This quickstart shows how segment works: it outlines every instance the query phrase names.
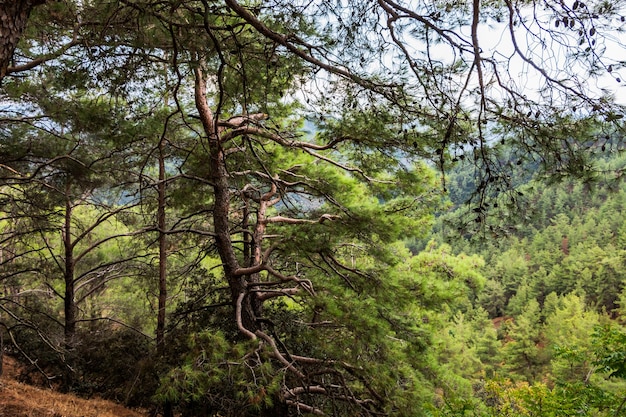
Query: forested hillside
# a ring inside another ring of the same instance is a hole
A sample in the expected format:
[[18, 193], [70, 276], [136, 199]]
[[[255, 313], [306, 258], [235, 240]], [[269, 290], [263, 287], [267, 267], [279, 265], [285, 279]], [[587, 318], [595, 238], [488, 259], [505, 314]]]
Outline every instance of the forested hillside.
[[[466, 299], [466, 303], [451, 312], [440, 343], [447, 355], [440, 359], [456, 370], [462, 369], [467, 396], [451, 414], [460, 416], [464, 410], [481, 415], [533, 416], [538, 415], [597, 415], [616, 416], [625, 414], [626, 362], [625, 278], [626, 252], [624, 248], [626, 188], [613, 174], [624, 169], [625, 161], [622, 153], [615, 153], [598, 162], [605, 173], [592, 181], [565, 181], [550, 185], [521, 173], [518, 204], [524, 209], [492, 207], [470, 233], [462, 221], [467, 215], [468, 208], [461, 204], [439, 218], [435, 234], [436, 241], [449, 241], [453, 253], [479, 255], [484, 262], [481, 272], [485, 280], [480, 291]], [[459, 174], [463, 179], [464, 167], [451, 172], [451, 184], [461, 185], [454, 179]], [[464, 193], [460, 187], [450, 194]]]
[[617, 416], [626, 414], [626, 353], [624, 268], [624, 69], [626, 4], [622, 2], [505, 1], [147, 0], [0, 0], [0, 325], [1, 353], [23, 363], [23, 380], [85, 397], [103, 397], [165, 417], [245, 416]]

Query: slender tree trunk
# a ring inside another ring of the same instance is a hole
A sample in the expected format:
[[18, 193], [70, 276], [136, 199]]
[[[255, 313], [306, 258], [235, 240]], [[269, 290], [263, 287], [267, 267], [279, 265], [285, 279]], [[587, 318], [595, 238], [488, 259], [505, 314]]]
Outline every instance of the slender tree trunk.
[[21, 36], [26, 26], [30, 13], [35, 6], [45, 3], [46, 0], [0, 0], [0, 81], [3, 79], [13, 56], [14, 51]]
[[75, 283], [74, 276], [75, 272], [74, 249], [72, 238], [72, 223], [71, 225], [73, 207], [69, 195], [66, 196], [65, 221], [63, 231], [63, 235], [64, 253], [65, 257], [64, 262], [64, 282], [65, 286], [64, 299], [64, 343], [66, 349], [72, 349], [76, 330], [76, 322], [77, 318], [75, 296]]
[[64, 248], [64, 284], [65, 288], [64, 295], [64, 348], [66, 352], [64, 360], [66, 367], [63, 376], [63, 389], [69, 389], [73, 383], [73, 370], [74, 354], [76, 330], [77, 314], [75, 295], [75, 281], [74, 277], [75, 273], [74, 244], [72, 237], [72, 223], [73, 207], [69, 192], [71, 186], [69, 181], [66, 187], [65, 218], [62, 235]]
[[162, 355], [164, 348], [164, 339], [166, 315], [167, 289], [167, 236], [165, 232], [166, 224], [166, 186], [165, 181], [166, 177], [165, 172], [165, 139], [161, 138], [159, 145], [159, 166], [158, 201], [157, 218], [159, 233], [159, 283], [158, 306], [156, 336], [157, 352]]
[[3, 372], [3, 366], [4, 352], [3, 337], [3, 333], [1, 329], [0, 332], [0, 377], [2, 376]]

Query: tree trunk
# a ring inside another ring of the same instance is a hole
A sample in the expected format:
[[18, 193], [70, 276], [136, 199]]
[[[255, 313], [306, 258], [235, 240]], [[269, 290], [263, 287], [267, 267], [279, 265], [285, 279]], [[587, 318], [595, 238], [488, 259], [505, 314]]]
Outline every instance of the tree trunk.
[[4, 354], [3, 335], [2, 330], [0, 330], [0, 377], [2, 376], [3, 372], [3, 364]]
[[64, 250], [64, 269], [63, 274], [65, 290], [64, 293], [64, 334], [63, 347], [66, 352], [64, 356], [65, 370], [63, 373], [63, 389], [68, 389], [72, 386], [74, 378], [73, 373], [74, 354], [77, 316], [77, 310], [75, 296], [75, 281], [74, 277], [75, 273], [74, 244], [72, 237], [72, 220], [73, 208], [69, 193], [70, 189], [70, 181], [66, 186], [65, 219], [62, 235]]
[[164, 349], [164, 340], [166, 313], [167, 291], [167, 237], [165, 232], [166, 224], [166, 201], [165, 168], [165, 139], [161, 138], [159, 145], [159, 168], [158, 201], [157, 218], [159, 233], [159, 282], [158, 305], [156, 336], [157, 352], [162, 355]]
[[[261, 316], [261, 304], [256, 297], [255, 293], [249, 293], [246, 277], [237, 273], [240, 268], [232, 241], [229, 221], [230, 203], [229, 175], [226, 165], [226, 156], [223, 150], [217, 123], [206, 99], [206, 86], [201, 68], [195, 68], [195, 103], [208, 141], [210, 177], [214, 192], [213, 222], [214, 226], [216, 245], [223, 267], [224, 274], [231, 292], [231, 298], [236, 314], [235, 320], [244, 328], [238, 328], [249, 337], [260, 329], [257, 318]], [[237, 307], [241, 302], [241, 308]]]
[[65, 222], [63, 230], [63, 239], [65, 260], [64, 261], [64, 283], [65, 287], [64, 298], [64, 340], [65, 348], [69, 350], [73, 349], [74, 340], [76, 329], [76, 319], [75, 285], [74, 274], [75, 267], [74, 254], [74, 247], [72, 239], [72, 226], [71, 224], [73, 208], [68, 194], [66, 201], [65, 214]]
[[30, 13], [35, 6], [45, 3], [46, 0], [0, 0], [0, 82], [4, 77], [11, 61], [13, 54], [21, 35], [25, 29]]
[[235, 274], [240, 267], [235, 254], [230, 234], [229, 216], [230, 204], [229, 175], [225, 165], [224, 154], [218, 137], [210, 139], [210, 158], [211, 178], [214, 190], [214, 199], [213, 218], [216, 236], [216, 244], [224, 269], [224, 273], [231, 291], [231, 299], [235, 308], [241, 294], [245, 294], [241, 304], [240, 314], [243, 327], [253, 333], [260, 328], [256, 319], [261, 316], [261, 304], [256, 301], [255, 293], [248, 293], [246, 276]]

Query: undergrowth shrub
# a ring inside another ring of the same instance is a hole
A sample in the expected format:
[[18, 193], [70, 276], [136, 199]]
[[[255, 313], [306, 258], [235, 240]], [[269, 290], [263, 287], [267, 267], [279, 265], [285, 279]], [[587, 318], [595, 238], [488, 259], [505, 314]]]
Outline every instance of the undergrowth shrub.
[[78, 336], [79, 341], [73, 353], [76, 375], [70, 388], [74, 392], [80, 395], [88, 395], [97, 394], [105, 398], [114, 400], [130, 406], [144, 406], [154, 393], [158, 384], [158, 378], [155, 368], [155, 355], [153, 343], [150, 339], [135, 331], [124, 327], [116, 328], [106, 324], [95, 330], [81, 331]]
[[277, 400], [284, 374], [271, 364], [264, 349], [257, 349], [248, 342], [233, 343], [226, 338], [223, 333], [206, 331], [191, 335], [189, 339], [189, 352], [182, 365], [175, 368], [162, 378], [155, 400], [163, 404], [167, 403], [176, 404], [183, 417], [205, 417], [218, 415], [226, 417], [238, 417], [272, 415], [282, 415], [279, 404]]

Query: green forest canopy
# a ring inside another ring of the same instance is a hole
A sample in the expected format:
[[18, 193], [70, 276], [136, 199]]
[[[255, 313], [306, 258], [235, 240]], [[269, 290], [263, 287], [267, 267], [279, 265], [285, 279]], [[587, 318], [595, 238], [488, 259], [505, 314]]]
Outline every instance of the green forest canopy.
[[[622, 379], [614, 357], [624, 352], [620, 330], [609, 326], [605, 316], [619, 312], [623, 281], [620, 276], [619, 228], [589, 224], [601, 218], [574, 216], [546, 205], [536, 233], [520, 233], [519, 209], [544, 200], [526, 189], [531, 171], [548, 182], [575, 179], [618, 189], [623, 167], [604, 154], [621, 155], [624, 107], [615, 100], [621, 90], [623, 2], [432, 2], [248, 2], [200, 0], [38, 1], [2, 3], [0, 173], [2, 206], [0, 256], [2, 288], [0, 321], [15, 350], [64, 389], [105, 393], [127, 403], [151, 403], [170, 415], [173, 407], [190, 415], [413, 415], [469, 413], [532, 413], [532, 402], [543, 395], [559, 405], [578, 397], [608, 416], [622, 411], [611, 387], [600, 384], [576, 387], [590, 397], [573, 393], [579, 366], [590, 376], [596, 368]], [[448, 221], [465, 236], [508, 236], [503, 252], [458, 236], [452, 245], [435, 243], [449, 232]], [[590, 342], [553, 329], [568, 314], [598, 336]], [[597, 241], [617, 245], [591, 247], [583, 228], [608, 231]], [[447, 193], [466, 208], [436, 219], [434, 215], [447, 207]], [[489, 318], [512, 316], [498, 336]], [[506, 51], [492, 47], [494, 33], [506, 40]], [[429, 244], [427, 236], [435, 222], [442, 231]], [[544, 340], [555, 342], [554, 360]], [[592, 352], [596, 362], [578, 363]], [[599, 203], [589, 210], [610, 210]], [[127, 354], [113, 358], [114, 348]]]

